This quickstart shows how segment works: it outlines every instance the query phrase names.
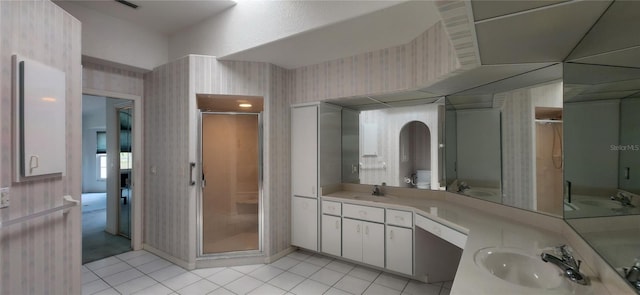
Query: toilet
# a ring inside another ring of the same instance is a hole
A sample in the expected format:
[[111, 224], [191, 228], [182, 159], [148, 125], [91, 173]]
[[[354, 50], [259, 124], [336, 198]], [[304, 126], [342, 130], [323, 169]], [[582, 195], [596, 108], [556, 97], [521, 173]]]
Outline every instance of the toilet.
[[422, 189], [430, 189], [431, 171], [429, 170], [417, 170], [416, 175], [416, 187]]

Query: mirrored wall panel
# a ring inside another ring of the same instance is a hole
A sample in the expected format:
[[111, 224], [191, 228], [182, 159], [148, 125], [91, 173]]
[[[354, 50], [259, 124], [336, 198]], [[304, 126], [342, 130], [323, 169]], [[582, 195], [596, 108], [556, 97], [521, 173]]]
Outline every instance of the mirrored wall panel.
[[[411, 187], [423, 189], [435, 189], [439, 188], [437, 171], [438, 167], [438, 111], [442, 104], [425, 104], [409, 107], [385, 108], [381, 109], [360, 111], [358, 115], [357, 125], [358, 135], [358, 165], [351, 171], [358, 171], [358, 182], [364, 184], [385, 184], [390, 186], [405, 187]], [[344, 127], [354, 131], [357, 127]]]
[[640, 69], [623, 67], [567, 63], [565, 67], [565, 130], [566, 136], [565, 153], [567, 192], [565, 211], [565, 218], [572, 218], [640, 214], [640, 204], [634, 196], [640, 192], [640, 124], [637, 120], [640, 113]]
[[446, 102], [445, 137], [446, 178], [448, 191], [510, 206], [561, 216], [563, 199], [562, 152], [563, 131], [562, 70], [560, 63], [518, 76], [492, 83], [455, 95], [447, 96]]

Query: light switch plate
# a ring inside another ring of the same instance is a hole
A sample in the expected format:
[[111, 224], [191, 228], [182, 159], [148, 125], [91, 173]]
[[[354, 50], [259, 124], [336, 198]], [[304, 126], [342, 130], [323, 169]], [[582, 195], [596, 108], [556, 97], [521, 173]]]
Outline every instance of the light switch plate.
[[8, 187], [3, 187], [5, 188], [0, 188], [0, 208], [5, 208], [9, 207], [10, 203], [10, 195], [9, 193], [10, 191]]

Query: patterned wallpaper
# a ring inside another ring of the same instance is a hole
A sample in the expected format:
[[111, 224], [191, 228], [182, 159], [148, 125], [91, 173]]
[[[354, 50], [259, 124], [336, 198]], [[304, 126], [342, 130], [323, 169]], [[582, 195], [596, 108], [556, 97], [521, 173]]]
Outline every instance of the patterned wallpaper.
[[144, 136], [144, 195], [144, 243], [186, 262], [191, 261], [195, 251], [195, 229], [191, 229], [189, 222], [195, 212], [190, 207], [193, 200], [190, 194], [192, 187], [188, 186], [189, 176], [189, 131], [189, 58], [183, 58], [159, 67], [145, 75], [144, 86], [144, 123], [147, 127]]
[[455, 51], [441, 22], [439, 22], [407, 44], [361, 54], [298, 68], [291, 70], [292, 80], [292, 103], [314, 102], [332, 98], [339, 98], [363, 95], [371, 95], [422, 88], [434, 83], [452, 73], [460, 67]]
[[[81, 23], [49, 1], [0, 1], [0, 168], [0, 186], [11, 188], [11, 206], [0, 210], [0, 220], [7, 220], [24, 216], [63, 204], [62, 196], [68, 194], [80, 200], [81, 188], [81, 154], [82, 119], [81, 110]], [[15, 53], [65, 71], [66, 75], [66, 176], [22, 183], [12, 183], [12, 168], [12, 111], [11, 56]], [[80, 208], [73, 208], [66, 218], [59, 212], [27, 222], [0, 229], [0, 294], [79, 294], [81, 286], [81, 223]]]
[[444, 25], [448, 34], [460, 64], [460, 68], [454, 72], [456, 72], [468, 70], [480, 66], [481, 64], [478, 48], [470, 1], [462, 0], [436, 0], [435, 3], [440, 14]]
[[83, 71], [82, 69], [83, 77], [83, 89], [88, 89], [105, 91], [121, 93], [139, 96], [143, 96], [144, 84], [143, 73], [123, 69], [113, 66], [99, 64], [87, 61], [83, 61]]
[[279, 67], [270, 64], [269, 92], [267, 109], [268, 129], [264, 134], [269, 144], [265, 152], [268, 172], [265, 176], [265, 189], [268, 188], [270, 201], [268, 207], [268, 227], [269, 247], [269, 255], [273, 255], [290, 247], [290, 197], [291, 193], [290, 174], [290, 151], [291, 147], [290, 140], [290, 119], [289, 102], [290, 76], [287, 71]]
[[530, 210], [534, 209], [535, 166], [533, 138], [534, 126], [534, 113], [532, 101], [531, 88], [526, 88], [498, 94], [494, 95], [494, 100], [502, 102], [502, 161], [503, 195], [502, 204]]

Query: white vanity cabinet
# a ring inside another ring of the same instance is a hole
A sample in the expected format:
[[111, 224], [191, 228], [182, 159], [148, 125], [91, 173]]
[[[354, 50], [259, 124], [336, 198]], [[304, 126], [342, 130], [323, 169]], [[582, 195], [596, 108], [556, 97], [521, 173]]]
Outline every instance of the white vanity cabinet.
[[292, 105], [291, 112], [291, 190], [292, 194], [291, 231], [291, 240], [292, 245], [315, 251], [319, 251], [319, 229], [320, 217], [318, 209], [319, 203], [318, 196], [321, 192], [321, 186], [333, 185], [341, 183], [340, 175], [341, 163], [340, 157], [341, 145], [341, 108], [333, 105], [322, 103]]
[[291, 163], [292, 195], [296, 196], [317, 198], [318, 178], [318, 105], [307, 105], [303, 106], [292, 107], [291, 112]]
[[318, 250], [318, 201], [317, 197], [318, 179], [318, 108], [317, 104], [291, 108], [291, 166], [292, 194], [291, 217], [291, 244], [297, 246], [316, 251]]
[[409, 275], [413, 275], [413, 230], [410, 228], [406, 228], [387, 225], [386, 230], [386, 268], [390, 270]]
[[342, 229], [341, 206], [341, 202], [323, 201], [322, 206], [321, 240], [321, 252], [337, 256], [341, 256], [342, 252]]
[[292, 204], [291, 211], [292, 209], [291, 238], [291, 244], [307, 249], [317, 251], [318, 237], [317, 233], [318, 223], [317, 219], [318, 215], [317, 199], [296, 196], [292, 196]]
[[343, 209], [342, 252], [342, 256], [349, 259], [384, 268], [385, 264], [384, 258], [385, 250], [384, 213], [384, 209], [380, 208], [348, 204], [344, 204]]
[[385, 239], [386, 245], [385, 249], [386, 261], [386, 268], [390, 270], [409, 275], [413, 275], [413, 212], [389, 209], [386, 209], [386, 235]]

